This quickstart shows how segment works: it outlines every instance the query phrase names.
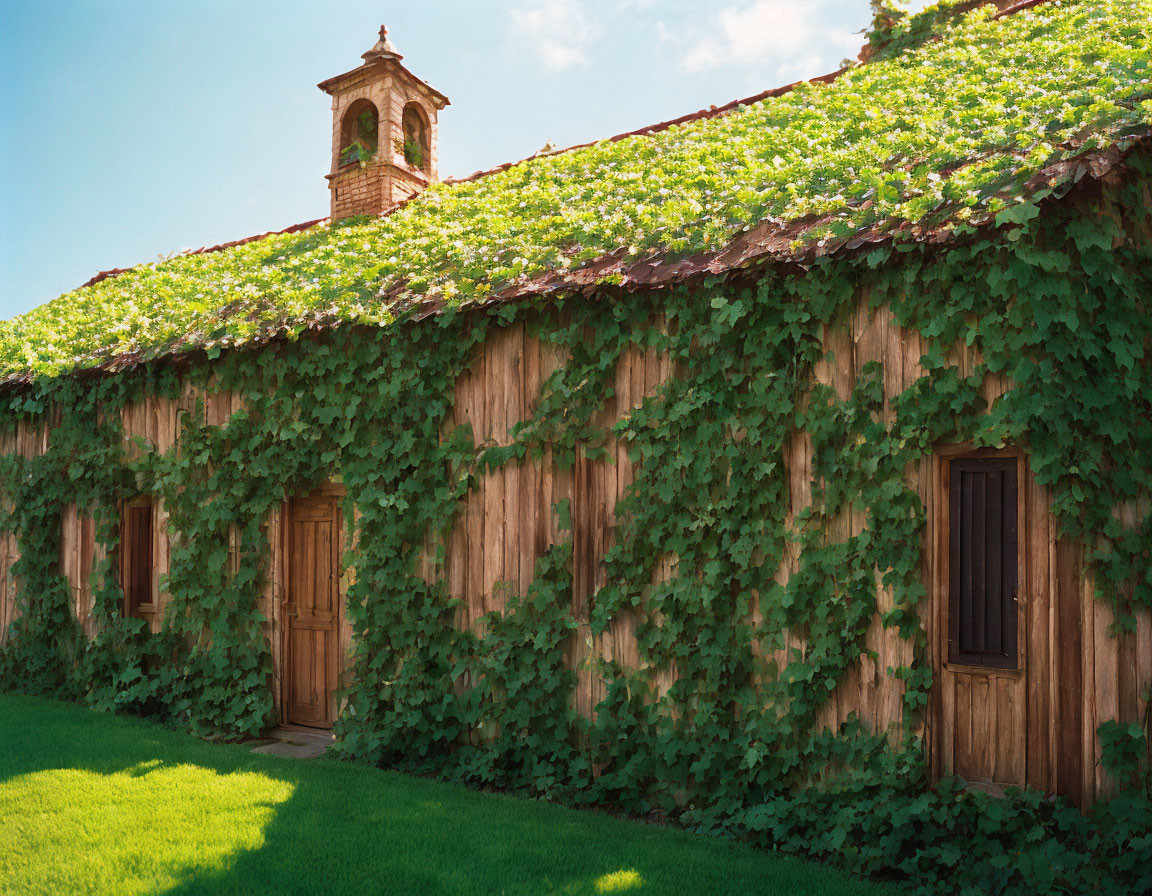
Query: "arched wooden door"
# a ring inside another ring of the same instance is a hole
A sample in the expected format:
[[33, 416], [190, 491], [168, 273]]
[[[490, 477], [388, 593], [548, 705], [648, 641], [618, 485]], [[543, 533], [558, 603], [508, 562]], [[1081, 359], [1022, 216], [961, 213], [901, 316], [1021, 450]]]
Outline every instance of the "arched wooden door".
[[341, 606], [339, 556], [341, 517], [338, 493], [328, 489], [291, 499], [288, 505], [286, 540], [287, 579], [284, 594], [284, 646], [285, 666], [283, 703], [286, 722], [313, 727], [330, 728], [336, 715], [335, 693], [340, 667], [340, 626]]

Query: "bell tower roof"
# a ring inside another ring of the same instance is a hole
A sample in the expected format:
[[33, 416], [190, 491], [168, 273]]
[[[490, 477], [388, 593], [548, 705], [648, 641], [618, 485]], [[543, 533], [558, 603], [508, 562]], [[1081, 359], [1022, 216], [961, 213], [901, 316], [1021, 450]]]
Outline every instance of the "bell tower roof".
[[347, 85], [373, 76], [378, 68], [382, 73], [385, 67], [396, 69], [414, 83], [423, 95], [428, 96], [438, 110], [450, 104], [448, 97], [411, 73], [401, 62], [403, 56], [397, 49], [388, 36], [387, 26], [380, 26], [378, 41], [366, 52], [361, 55], [365, 62], [357, 68], [322, 81], [317, 85], [319, 89], [331, 95], [341, 92]]

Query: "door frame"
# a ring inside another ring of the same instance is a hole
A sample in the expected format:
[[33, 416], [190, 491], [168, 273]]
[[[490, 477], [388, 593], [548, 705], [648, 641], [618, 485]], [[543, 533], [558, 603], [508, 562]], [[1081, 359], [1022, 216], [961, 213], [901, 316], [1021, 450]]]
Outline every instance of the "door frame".
[[[281, 587], [278, 591], [276, 613], [280, 620], [279, 633], [280, 672], [278, 689], [279, 725], [297, 725], [288, 719], [289, 696], [291, 681], [290, 621], [285, 611], [292, 589], [292, 561], [291, 554], [292, 506], [294, 501], [312, 498], [335, 498], [337, 508], [336, 545], [337, 607], [335, 637], [337, 654], [336, 687], [341, 687], [345, 675], [346, 581], [340, 567], [346, 551], [346, 535], [341, 502], [346, 495], [346, 488], [338, 481], [327, 481], [308, 491], [300, 491], [285, 497], [281, 507], [281, 524], [276, 546], [280, 555]], [[332, 709], [333, 724], [339, 714], [340, 707], [337, 703]]]
[[[977, 448], [973, 443], [940, 444], [933, 448], [931, 486], [930, 604], [929, 615], [932, 630], [929, 642], [932, 658], [933, 680], [929, 717], [933, 733], [928, 753], [931, 779], [938, 780], [944, 772], [944, 735], [955, 727], [945, 719], [944, 677], [955, 674], [986, 677], [990, 682], [1007, 679], [1019, 682], [1027, 701], [1029, 667], [1028, 650], [1031, 595], [1028, 565], [1029, 559], [1026, 500], [1029, 471], [1026, 454], [1017, 446], [1009, 445], [999, 448]], [[1017, 477], [1017, 668], [1011, 670], [949, 662], [950, 514], [950, 467], [953, 460], [984, 459], [1006, 460], [1015, 458]], [[1028, 780], [1027, 757], [1027, 741], [1034, 733], [1028, 731], [1028, 712], [1026, 701], [1023, 708], [1025, 732], [1024, 783]]]
[[[121, 591], [120, 611], [122, 618], [138, 618], [145, 622], [149, 631], [155, 633], [160, 629], [157, 622], [159, 606], [158, 560], [159, 546], [157, 536], [160, 511], [158, 500], [153, 495], [142, 494], [120, 501], [119, 508], [117, 555], [116, 559], [118, 581]], [[130, 604], [129, 579], [135, 560], [133, 549], [135, 545], [128, 540], [126, 529], [129, 509], [138, 507], [148, 507], [151, 513], [148, 537], [150, 557], [149, 576], [149, 598], [135, 608], [138, 614], [133, 616]]]

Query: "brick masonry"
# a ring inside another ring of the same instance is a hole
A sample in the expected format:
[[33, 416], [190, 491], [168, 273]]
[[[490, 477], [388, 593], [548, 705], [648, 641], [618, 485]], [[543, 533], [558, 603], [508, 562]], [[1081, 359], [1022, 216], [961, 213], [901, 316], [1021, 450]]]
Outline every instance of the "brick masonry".
[[[417, 194], [437, 179], [437, 113], [447, 102], [446, 98], [413, 76], [394, 58], [370, 60], [357, 69], [324, 83], [320, 86], [332, 95], [332, 147], [331, 172], [327, 177], [330, 189], [331, 217], [335, 220], [361, 214], [382, 214], [399, 202]], [[379, 122], [378, 145], [375, 157], [362, 167], [357, 163], [340, 166], [343, 121], [351, 106], [361, 99], [369, 100], [376, 107]], [[403, 154], [403, 111], [410, 105], [416, 105], [426, 121], [429, 146], [422, 170], [409, 164]]]

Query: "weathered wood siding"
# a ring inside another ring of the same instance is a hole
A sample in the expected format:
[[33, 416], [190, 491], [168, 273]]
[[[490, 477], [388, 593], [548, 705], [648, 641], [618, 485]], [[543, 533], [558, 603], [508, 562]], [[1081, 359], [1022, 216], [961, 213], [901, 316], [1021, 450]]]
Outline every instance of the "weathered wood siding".
[[[463, 598], [466, 625], [473, 625], [486, 613], [503, 608], [510, 593], [525, 594], [534, 574], [535, 562], [549, 547], [568, 536], [558, 530], [553, 505], [568, 499], [573, 525], [573, 576], [572, 613], [580, 628], [570, 647], [571, 664], [579, 671], [575, 705], [588, 716], [603, 696], [603, 684], [592, 675], [588, 661], [591, 649], [634, 668], [640, 663], [634, 636], [634, 619], [618, 617], [597, 644], [589, 646], [591, 597], [605, 581], [601, 561], [612, 542], [616, 505], [633, 479], [627, 450], [611, 435], [606, 442], [607, 457], [591, 460], [580, 452], [572, 469], [559, 469], [547, 454], [540, 463], [529, 458], [484, 475], [462, 504], [448, 539], [444, 572], [452, 595]], [[470, 423], [477, 444], [509, 445], [511, 427], [531, 416], [545, 378], [562, 362], [555, 348], [529, 335], [523, 322], [502, 329], [491, 336], [468, 371], [457, 383], [453, 415], [446, 428]], [[642, 402], [670, 374], [670, 361], [651, 352], [625, 351], [616, 369], [613, 392], [599, 421], [605, 427]]]
[[[17, 605], [17, 584], [12, 573], [12, 564], [18, 560], [20, 555], [17, 539], [13, 534], [0, 536], [0, 591], [0, 645], [6, 641], [10, 624], [15, 620], [19, 612]], [[37, 457], [47, 449], [49, 431], [47, 426], [19, 422], [14, 432], [0, 433], [0, 454], [18, 454], [24, 457]], [[2, 500], [9, 500], [5, 495]]]
[[11, 571], [12, 564], [19, 558], [15, 537], [11, 535], [0, 536], [0, 645], [4, 644], [8, 637], [10, 625], [16, 618], [16, 601], [15, 584]]
[[[1095, 728], [1106, 719], [1135, 720], [1145, 709], [1138, 692], [1152, 677], [1152, 618], [1141, 612], [1136, 634], [1110, 637], [1111, 610], [1094, 600], [1092, 581], [1083, 573], [1080, 547], [1059, 537], [1049, 511], [1049, 494], [1025, 471], [1019, 489], [1025, 523], [1019, 534], [1024, 571], [1020, 590], [1021, 672], [973, 671], [948, 667], [943, 650], [947, 619], [938, 570], [944, 495], [940, 485], [945, 445], [938, 454], [910, 468], [906, 476], [928, 511], [921, 572], [930, 597], [921, 608], [936, 683], [923, 731], [934, 771], [1061, 791], [1087, 803], [1105, 786]], [[475, 627], [484, 614], [503, 607], [510, 592], [523, 594], [533, 578], [535, 560], [561, 539], [552, 505], [567, 498], [572, 508], [574, 551], [573, 615], [581, 627], [570, 648], [570, 661], [580, 677], [575, 700], [580, 711], [590, 715], [605, 692], [587, 660], [592, 652], [635, 668], [640, 662], [633, 618], [622, 615], [600, 639], [590, 639], [590, 600], [603, 581], [602, 559], [613, 540], [616, 503], [633, 479], [627, 452], [610, 437], [607, 460], [578, 456], [574, 469], [560, 470], [550, 457], [511, 464], [483, 476], [459, 507], [439, 564], [434, 544], [425, 545], [422, 575], [445, 578], [451, 593], [462, 600], [458, 624]], [[469, 422], [478, 443], [508, 445], [511, 426], [531, 415], [545, 378], [564, 358], [519, 323], [494, 331], [456, 386], [454, 410], [444, 430]], [[888, 401], [922, 376], [920, 334], [898, 327], [886, 307], [871, 313], [866, 295], [847, 321], [825, 328], [826, 361], [818, 364], [813, 376], [847, 399], [867, 362], [883, 363], [886, 419], [892, 417]], [[817, 721], [832, 727], [855, 715], [880, 732], [901, 720], [903, 685], [887, 671], [912, 661], [910, 644], [882, 625], [878, 614], [865, 638], [870, 652], [847, 672]], [[149, 399], [124, 410], [125, 442], [138, 435], [165, 451], [177, 441], [180, 413], [195, 413], [198, 396], [208, 423], [223, 424], [239, 405], [228, 393], [197, 394], [189, 388], [177, 401]], [[600, 421], [606, 427], [638, 405], [674, 373], [668, 358], [629, 350], [616, 368], [613, 394]], [[61, 566], [71, 581], [79, 618], [90, 628], [91, 590], [87, 581], [96, 549], [91, 522], [69, 508], [63, 515]], [[282, 608], [286, 556], [281, 511], [266, 521], [273, 553], [261, 600], [276, 675], [275, 698], [279, 709], [282, 662]], [[812, 502], [812, 447], [807, 434], [794, 435], [785, 451], [791, 517]], [[863, 529], [864, 513], [852, 508], [830, 523], [826, 537], [839, 542]], [[154, 536], [158, 579], [168, 572], [171, 536], [161, 507]], [[0, 449], [31, 454], [43, 449], [45, 435], [28, 430], [9, 437]], [[12, 582], [0, 578], [0, 619], [6, 629], [14, 611]], [[954, 350], [952, 361], [966, 374], [980, 359], [963, 344]], [[988, 376], [983, 389], [990, 402], [1006, 389], [1002, 376]], [[794, 546], [786, 556], [777, 578], [784, 583], [799, 563]], [[10, 539], [0, 542], [0, 563], [8, 570], [16, 548]], [[892, 608], [892, 593], [878, 584], [880, 610]], [[669, 686], [669, 672], [652, 684], [659, 690]], [[344, 623], [340, 642], [347, 648], [352, 634]], [[788, 634], [787, 647], [803, 646], [798, 636]], [[662, 575], [667, 575], [673, 559], [662, 558]], [[160, 594], [161, 614], [170, 599]]]

